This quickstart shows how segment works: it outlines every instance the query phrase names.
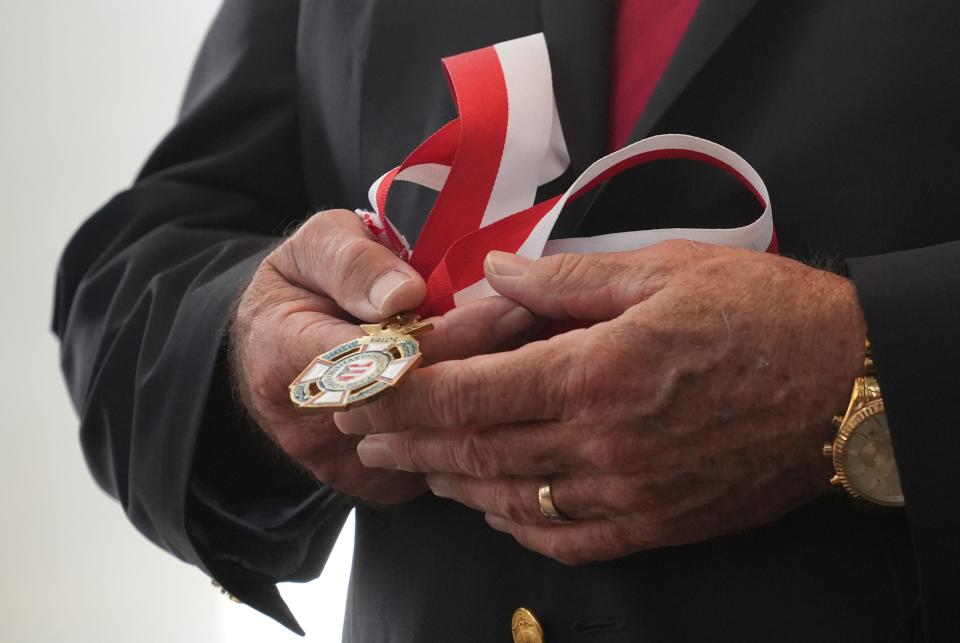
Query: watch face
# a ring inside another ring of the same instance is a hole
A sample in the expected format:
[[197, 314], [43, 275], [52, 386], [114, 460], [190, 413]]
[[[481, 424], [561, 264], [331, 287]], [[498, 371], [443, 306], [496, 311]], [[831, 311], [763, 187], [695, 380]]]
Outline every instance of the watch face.
[[867, 500], [878, 504], [898, 506], [903, 504], [904, 500], [885, 411], [880, 400], [869, 404], [851, 418], [852, 429], [842, 451], [840, 460], [847, 480], [857, 493]]

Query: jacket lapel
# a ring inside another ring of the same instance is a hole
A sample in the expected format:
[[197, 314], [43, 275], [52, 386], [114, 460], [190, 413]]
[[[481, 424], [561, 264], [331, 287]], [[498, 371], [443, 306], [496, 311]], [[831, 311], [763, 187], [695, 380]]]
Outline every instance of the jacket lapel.
[[[540, 0], [543, 27], [551, 59], [557, 103], [571, 159], [571, 171], [575, 176], [607, 152], [610, 81], [610, 54], [619, 0]], [[704, 65], [754, 6], [758, 0], [700, 0], [700, 4], [666, 70], [628, 139], [632, 142], [646, 137]], [[560, 217], [551, 236], [557, 238], [573, 236], [602, 189], [567, 207]]]
[[[557, 105], [572, 166], [568, 175], [571, 180], [606, 152], [608, 120], [610, 51], [618, 0], [540, 0], [542, 27], [549, 51]], [[559, 218], [551, 236], [555, 238], [568, 237], [572, 235], [593, 199], [589, 196], [567, 207]], [[552, 190], [551, 196], [559, 190]]]
[[[649, 135], [659, 121], [714, 53], [746, 16], [758, 0], [701, 0], [698, 7], [682, 39], [629, 137], [627, 142], [635, 142]], [[575, 236], [580, 225], [589, 214], [590, 209], [604, 190], [602, 186], [584, 199], [585, 203], [579, 208], [567, 208], [560, 218], [552, 236], [556, 238]], [[583, 146], [588, 152], [595, 155], [586, 161], [589, 163], [606, 153], [609, 80], [604, 85], [602, 121], [598, 142], [592, 147]], [[614, 26], [612, 19], [607, 28], [604, 44], [609, 52]], [[553, 4], [552, 0], [541, 0], [546, 4]], [[604, 62], [609, 68], [609, 57]], [[597, 136], [597, 132], [592, 131], [592, 136]], [[612, 18], [617, 18], [614, 10]]]
[[578, 173], [605, 153], [607, 137], [607, 120], [609, 97], [609, 74], [611, 42], [616, 14], [617, 0], [540, 0], [543, 30], [547, 42], [553, 74], [556, 99], [571, 160], [572, 169]]
[[755, 5], [758, 0], [701, 0], [699, 5], [684, 35], [629, 138], [630, 143], [646, 137], [704, 65]]

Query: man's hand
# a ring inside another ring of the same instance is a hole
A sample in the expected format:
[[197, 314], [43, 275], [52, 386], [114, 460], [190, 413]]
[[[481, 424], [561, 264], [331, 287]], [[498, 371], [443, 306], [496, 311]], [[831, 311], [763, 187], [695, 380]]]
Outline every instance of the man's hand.
[[[366, 466], [426, 473], [433, 492], [485, 512], [491, 526], [511, 534], [524, 546], [570, 564], [609, 559], [644, 549], [693, 542], [769, 521], [824, 491], [831, 472], [819, 449], [830, 433], [830, 417], [845, 408], [854, 378], [862, 368], [865, 327], [852, 285], [845, 279], [779, 256], [676, 240], [625, 254], [551, 256], [534, 262], [501, 253], [490, 253], [485, 268], [494, 289], [543, 317], [600, 322], [508, 352], [439, 363], [414, 373], [396, 393], [364, 408], [337, 415], [337, 425], [347, 434], [371, 434], [357, 448]], [[572, 522], [554, 525], [541, 515], [537, 495], [540, 483], [551, 479], [554, 503]]]
[[[416, 271], [370, 237], [356, 215], [343, 209], [317, 213], [262, 262], [242, 297], [231, 333], [234, 375], [243, 402], [255, 421], [281, 449], [323, 482], [344, 493], [380, 503], [391, 504], [406, 501], [426, 490], [422, 475], [363, 468], [356, 454], [357, 438], [340, 434], [334, 427], [331, 414], [305, 412], [292, 405], [287, 386], [316, 355], [363, 334], [355, 321], [375, 322], [402, 311], [415, 309], [425, 296], [425, 284]], [[534, 322], [531, 313], [505, 298], [492, 298], [432, 320], [436, 329], [419, 339], [427, 362], [460, 358], [495, 349]]]

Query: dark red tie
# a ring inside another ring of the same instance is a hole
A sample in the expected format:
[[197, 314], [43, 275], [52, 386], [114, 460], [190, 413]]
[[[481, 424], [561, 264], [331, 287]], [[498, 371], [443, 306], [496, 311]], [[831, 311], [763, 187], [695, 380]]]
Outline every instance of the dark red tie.
[[616, 150], [624, 145], [675, 51], [697, 8], [700, 0], [620, 0], [620, 5], [615, 39], [612, 52], [611, 83], [610, 150]]

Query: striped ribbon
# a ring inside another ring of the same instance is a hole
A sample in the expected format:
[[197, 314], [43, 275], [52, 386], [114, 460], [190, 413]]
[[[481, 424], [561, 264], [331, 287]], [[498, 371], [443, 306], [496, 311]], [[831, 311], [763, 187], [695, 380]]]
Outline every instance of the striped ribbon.
[[[709, 140], [678, 134], [657, 135], [635, 142], [596, 161], [579, 176], [564, 194], [536, 203], [537, 188], [563, 175], [570, 162], [555, 101], [549, 59], [543, 34], [536, 34], [443, 59], [459, 115], [427, 139], [398, 166], [380, 177], [370, 188], [371, 211], [359, 211], [371, 233], [405, 259], [426, 279], [428, 295], [419, 313], [424, 316], [435, 315], [494, 292], [484, 278], [482, 261], [490, 250], [513, 252], [532, 259], [563, 252], [590, 253], [634, 250], [668, 239], [688, 239], [715, 244], [776, 252], [776, 240], [768, 191], [758, 173], [738, 154]], [[678, 228], [633, 231], [591, 237], [548, 240], [563, 206], [628, 168], [662, 159], [691, 159], [721, 168], [741, 182], [765, 208], [758, 218], [744, 227], [708, 229]], [[439, 193], [416, 244], [412, 251], [386, 215], [390, 189], [397, 180], [415, 183]]]

